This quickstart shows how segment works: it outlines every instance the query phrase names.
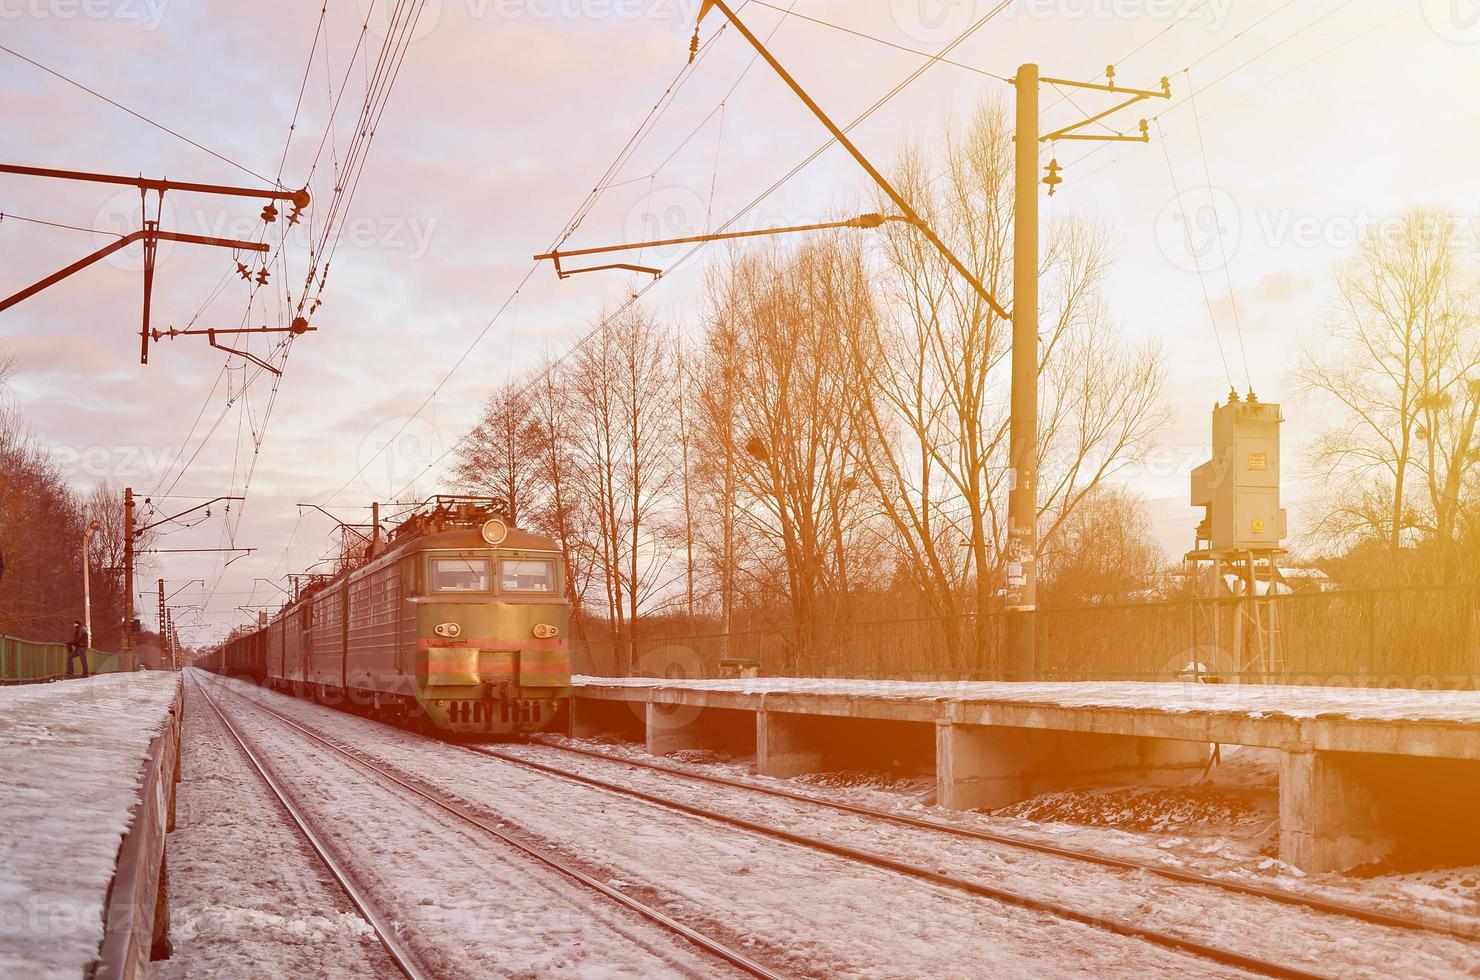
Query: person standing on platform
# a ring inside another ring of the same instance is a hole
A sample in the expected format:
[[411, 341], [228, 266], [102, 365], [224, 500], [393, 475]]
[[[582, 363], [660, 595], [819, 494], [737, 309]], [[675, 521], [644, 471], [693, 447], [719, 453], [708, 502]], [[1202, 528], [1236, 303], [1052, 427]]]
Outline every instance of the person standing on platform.
[[90, 635], [80, 622], [74, 622], [74, 633], [68, 644], [68, 652], [66, 668], [66, 676], [70, 679], [73, 675], [73, 658], [80, 658], [82, 677], [86, 678], [90, 676], [87, 654], [90, 644]]

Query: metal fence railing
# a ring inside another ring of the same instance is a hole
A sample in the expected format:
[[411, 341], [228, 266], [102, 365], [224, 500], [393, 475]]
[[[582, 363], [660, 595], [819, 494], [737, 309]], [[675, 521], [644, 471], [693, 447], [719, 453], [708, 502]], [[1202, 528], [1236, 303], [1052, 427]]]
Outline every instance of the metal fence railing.
[[[1190, 666], [1222, 680], [1360, 686], [1480, 688], [1480, 583], [1292, 593], [1273, 596], [1183, 599], [1039, 609], [1036, 619], [1039, 675], [1046, 680], [1169, 680], [1187, 676]], [[996, 676], [1004, 641], [1004, 613], [943, 618], [888, 619], [781, 626], [723, 634], [642, 636], [632, 640], [577, 643], [572, 658], [576, 672], [597, 675], [717, 677], [752, 671], [759, 675], [917, 679], [989, 679]], [[1251, 653], [1261, 641], [1267, 645], [1268, 659], [1255, 662]]]
[[[0, 635], [0, 684], [16, 684], [40, 682], [66, 677], [67, 644], [63, 643], [32, 641], [20, 638]], [[89, 669], [95, 673], [129, 672], [137, 669], [137, 656], [120, 653], [110, 653], [89, 649], [88, 654]]]

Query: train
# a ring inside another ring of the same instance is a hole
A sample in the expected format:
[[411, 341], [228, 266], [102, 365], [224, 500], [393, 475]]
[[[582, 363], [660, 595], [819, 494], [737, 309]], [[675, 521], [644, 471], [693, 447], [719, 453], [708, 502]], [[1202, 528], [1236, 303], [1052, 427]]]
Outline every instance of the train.
[[438, 494], [400, 523], [379, 551], [378, 532], [350, 569], [314, 580], [258, 630], [234, 638], [195, 663], [204, 669], [243, 678], [326, 703], [350, 707], [407, 727], [460, 736], [509, 736], [563, 728], [568, 718], [571, 687], [565, 568], [555, 540], [516, 528], [493, 499]]

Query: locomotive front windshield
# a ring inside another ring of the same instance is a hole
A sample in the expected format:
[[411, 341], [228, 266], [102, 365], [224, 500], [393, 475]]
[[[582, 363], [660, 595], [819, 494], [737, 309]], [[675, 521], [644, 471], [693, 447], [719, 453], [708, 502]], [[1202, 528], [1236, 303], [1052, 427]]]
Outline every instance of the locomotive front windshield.
[[501, 589], [506, 592], [554, 593], [556, 589], [555, 564], [553, 559], [503, 559], [500, 564]]
[[431, 583], [433, 591], [447, 593], [490, 592], [491, 562], [487, 558], [457, 557], [453, 558], [435, 558], [431, 560]]

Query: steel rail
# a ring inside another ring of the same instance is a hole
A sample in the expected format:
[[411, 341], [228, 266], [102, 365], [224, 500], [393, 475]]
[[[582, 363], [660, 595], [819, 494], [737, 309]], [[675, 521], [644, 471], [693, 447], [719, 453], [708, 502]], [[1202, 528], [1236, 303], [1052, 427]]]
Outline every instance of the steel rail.
[[598, 751], [538, 739], [533, 743], [542, 747], [714, 784], [727, 786], [912, 827], [999, 844], [1129, 871], [1144, 872], [1186, 884], [1203, 885], [1387, 927], [1429, 932], [1469, 941], [1480, 939], [1480, 931], [1424, 921], [1279, 889], [1229, 881], [1141, 862], [999, 834], [817, 797], [811, 795], [710, 774], [693, 772], [673, 766], [621, 757]]
[[642, 916], [663, 926], [703, 950], [754, 976], [770, 980], [784, 980], [782, 975], [652, 907], [602, 882], [572, 865], [501, 830], [482, 818], [468, 812], [461, 807], [373, 762], [298, 723], [254, 699], [232, 692], [235, 696], [378, 776], [424, 799], [457, 818], [482, 830], [566, 876], [598, 892]]
[[431, 975], [423, 971], [409, 952], [402, 947], [391, 923], [381, 916], [356, 884], [346, 868], [338, 862], [322, 839], [315, 833], [307, 819], [215, 702], [198, 678], [191, 671], [191, 680], [201, 695], [287, 813], [341, 888], [375, 933], [376, 937], [399, 971], [410, 980], [431, 980]]
[[1286, 978], [1315, 978], [1323, 975], [1150, 929], [1124, 920], [1114, 919], [929, 869], [906, 861], [789, 831], [704, 807], [694, 805], [521, 758], [492, 749], [470, 746], [456, 746], [470, 753], [630, 797], [689, 814], [934, 883], [1005, 904], [1041, 912], [1220, 963], [1268, 976]]

